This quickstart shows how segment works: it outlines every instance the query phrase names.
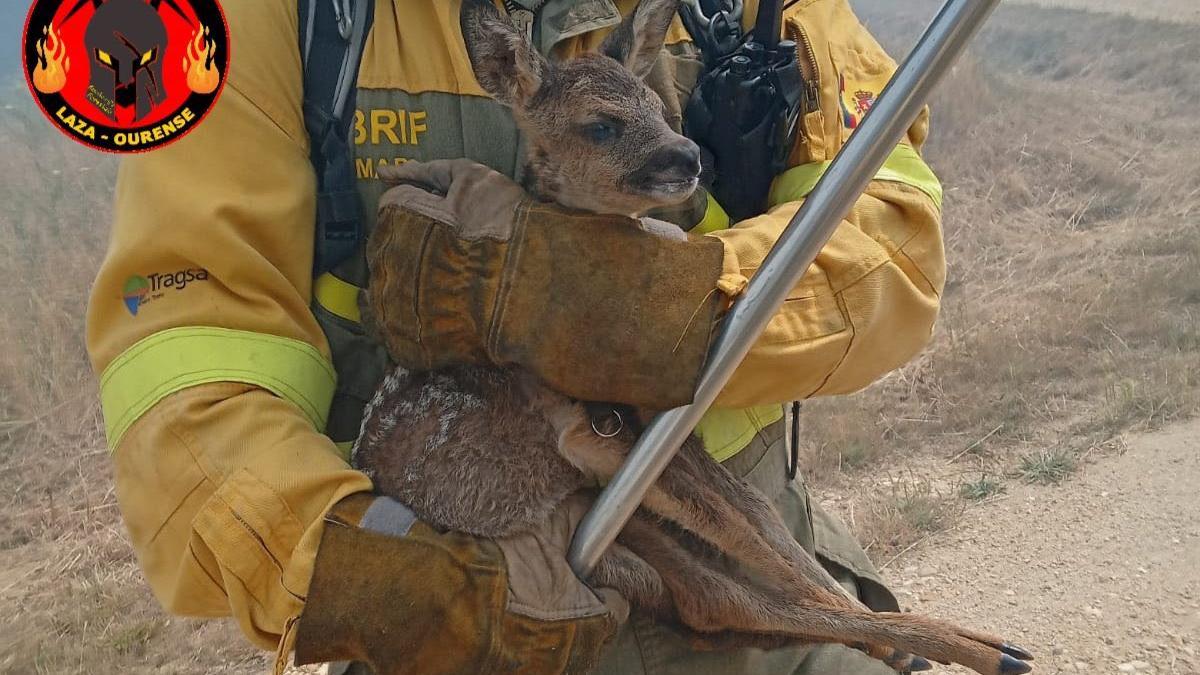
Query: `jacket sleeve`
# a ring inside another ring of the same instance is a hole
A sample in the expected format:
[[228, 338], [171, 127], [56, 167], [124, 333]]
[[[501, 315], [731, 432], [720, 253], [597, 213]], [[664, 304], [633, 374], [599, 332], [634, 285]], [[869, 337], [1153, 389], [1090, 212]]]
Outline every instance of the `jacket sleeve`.
[[314, 183], [300, 109], [301, 83], [295, 4], [282, 0], [226, 0], [224, 4], [236, 53], [222, 96], [207, 118], [186, 137], [165, 148], [124, 160], [119, 173], [111, 243], [90, 298], [87, 341], [93, 366], [101, 376], [101, 392], [119, 502], [137, 556], [160, 602], [172, 612], [193, 616], [233, 615], [256, 645], [272, 649], [303, 604], [325, 512], [344, 495], [370, 489], [370, 481], [341, 460], [332, 442], [321, 433], [334, 378], [327, 344], [310, 311]]
[[[742, 407], [858, 391], [906, 362], [928, 343], [939, 308], [939, 297], [944, 284], [944, 258], [938, 212], [928, 196], [904, 184], [875, 181], [836, 231], [744, 360], [716, 402], [719, 407]], [[801, 202], [792, 200], [773, 208], [770, 212], [714, 234], [726, 244], [722, 289], [735, 295], [753, 275]]]
[[[717, 406], [738, 407], [858, 391], [910, 359], [930, 341], [946, 276], [941, 226], [941, 187], [918, 153], [929, 131], [927, 111], [912, 124], [907, 135], [791, 294], [720, 396]], [[801, 116], [799, 140], [791, 155], [791, 169], [775, 179], [768, 213], [710, 234], [726, 244], [721, 289], [735, 296], [752, 277], [818, 177], [897, 67], [857, 19], [846, 0], [816, 0], [790, 5], [785, 11], [785, 36], [799, 42], [798, 59], [807, 81], [814, 84], [817, 104]]]

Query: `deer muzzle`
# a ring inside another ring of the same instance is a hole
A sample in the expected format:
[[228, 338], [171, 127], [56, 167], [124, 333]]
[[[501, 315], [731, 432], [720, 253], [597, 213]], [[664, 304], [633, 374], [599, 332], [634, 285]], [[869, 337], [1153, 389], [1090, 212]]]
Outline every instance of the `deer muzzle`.
[[668, 202], [682, 200], [692, 193], [698, 185], [701, 168], [700, 149], [693, 141], [681, 136], [676, 139], [661, 146], [651, 153], [641, 167], [632, 173], [627, 180], [627, 186], [633, 190]]

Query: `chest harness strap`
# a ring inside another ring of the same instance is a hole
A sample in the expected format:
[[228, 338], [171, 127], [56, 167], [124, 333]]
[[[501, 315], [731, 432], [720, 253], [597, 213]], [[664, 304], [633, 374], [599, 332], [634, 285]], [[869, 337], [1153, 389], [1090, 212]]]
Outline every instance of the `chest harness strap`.
[[299, 43], [304, 75], [304, 121], [310, 140], [310, 156], [317, 178], [317, 200], [314, 257], [314, 276], [325, 272], [355, 254], [363, 238], [362, 207], [356, 187], [350, 132], [354, 114], [357, 77], [366, 38], [373, 20], [374, 0], [299, 0]]

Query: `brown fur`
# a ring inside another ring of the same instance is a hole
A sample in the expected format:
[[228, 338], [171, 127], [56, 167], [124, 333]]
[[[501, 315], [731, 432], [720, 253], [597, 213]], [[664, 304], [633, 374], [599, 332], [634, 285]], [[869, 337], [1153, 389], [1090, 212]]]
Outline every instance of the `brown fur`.
[[[511, 107], [516, 122], [528, 140], [528, 174], [533, 180], [530, 190], [540, 197], [580, 210], [631, 215], [685, 200], [695, 190], [695, 181], [670, 187], [648, 175], [665, 148], [695, 146], [672, 131], [664, 117], [664, 103], [640, 77], [652, 68], [660, 48], [674, 9], [670, 3], [653, 3], [639, 10], [607, 39], [600, 52], [553, 64], [525, 44], [525, 39], [494, 9], [469, 0], [464, 5], [462, 24], [468, 51], [481, 86], [497, 100]], [[599, 144], [586, 137], [588, 126], [607, 123], [619, 128], [618, 136]], [[626, 68], [613, 67], [616, 59]], [[660, 188], [652, 192], [639, 186]]]
[[[965, 665], [987, 675], [1000, 672], [1001, 640], [932, 619], [904, 614], [870, 612], [849, 595], [793, 537], [766, 497], [714, 461], [695, 439], [687, 442], [646, 497], [641, 508], [591, 576], [591, 582], [618, 590], [637, 608], [691, 631], [696, 648], [773, 647], [800, 642], [834, 642], [856, 647], [900, 670], [912, 664], [910, 654]], [[515, 534], [543, 520], [568, 495], [609, 480], [636, 439], [629, 425], [611, 439], [596, 435], [586, 406], [555, 393], [521, 370], [471, 368], [425, 373], [397, 370], [390, 374], [367, 409], [352, 461], [374, 479], [377, 489], [410, 505], [426, 522], [490, 538]], [[464, 35], [481, 85], [508, 106], [530, 141], [530, 164], [539, 196], [595, 212], [635, 214], [682, 197], [672, 190], [630, 184], [630, 175], [673, 184], [687, 173], [684, 166], [661, 161], [686, 143], [663, 122], [661, 101], [637, 77], [649, 71], [675, 7], [675, 0], [645, 0], [596, 53], [554, 65], [544, 61], [486, 0], [465, 0], [463, 14]], [[599, 118], [618, 122], [623, 133], [599, 143], [580, 130]]]

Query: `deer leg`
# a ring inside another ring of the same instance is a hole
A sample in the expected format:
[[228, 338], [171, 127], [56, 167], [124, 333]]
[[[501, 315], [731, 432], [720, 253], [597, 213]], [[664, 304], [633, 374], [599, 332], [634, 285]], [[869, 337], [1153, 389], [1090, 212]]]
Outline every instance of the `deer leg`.
[[[779, 554], [792, 562], [799, 575], [794, 581], [779, 588], [785, 597], [789, 590], [797, 603], [811, 602], [813, 589], [805, 588], [802, 581], [815, 582], [821, 589], [834, 592], [852, 601], [848, 604], [839, 602], [837, 606], [856, 611], [864, 609], [825, 569], [819, 562], [799, 545], [764, 495], [720, 466], [698, 446], [688, 443], [682, 448], [676, 465], [689, 476], [690, 482], [704, 484], [719, 492], [722, 501], [745, 516], [751, 528], [760, 533]], [[1015, 662], [1032, 658], [1028, 652], [1005, 642], [1000, 637], [982, 632], [965, 630], [944, 622], [931, 622], [961, 637], [979, 643]], [[881, 655], [869, 645], [857, 645], [878, 659]], [[1017, 668], [1017, 663], [1009, 663], [1008, 668]], [[885, 661], [896, 657], [884, 656]]]
[[766, 589], [748, 585], [713, 566], [646, 517], [632, 519], [621, 536], [629, 550], [658, 573], [661, 584], [670, 593], [674, 611], [671, 616], [693, 630], [717, 634], [709, 643], [730, 640], [744, 645], [746, 633], [790, 638], [790, 642], [835, 642], [863, 650], [897, 670], [920, 670], [930, 667], [924, 659], [908, 655], [917, 653], [940, 662], [961, 664], [986, 675], [1015, 675], [1028, 672], [1029, 666], [1005, 652], [976, 640], [974, 635], [945, 622], [899, 613], [876, 613], [866, 609], [827, 604], [819, 589], [803, 601]]
[[[810, 556], [791, 537], [771, 506], [765, 503], [764, 522], [773, 521], [799, 552], [798, 562], [806, 563], [800, 571], [762, 538], [755, 522], [730, 504], [692, 465], [712, 463], [719, 471], [712, 477], [724, 482], [733, 478], [706, 455], [699, 457], [684, 455], [673, 462], [646, 496], [643, 508], [680, 525], [690, 534], [741, 565], [742, 574], [753, 577], [753, 581], [724, 575], [671, 541], [670, 537], [639, 514], [626, 527], [621, 538], [640, 542], [634, 552], [657, 551], [662, 556], [671, 551], [671, 558], [652, 563], [646, 574], [659, 573], [659, 583], [669, 582], [673, 612], [656, 614], [662, 619], [677, 621], [679, 612], [688, 618], [681, 623], [702, 633], [692, 640], [697, 647], [718, 648], [722, 646], [775, 646], [795, 641], [795, 635], [780, 635], [760, 608], [766, 606], [753, 587], [757, 585], [773, 593], [793, 597], [796, 602], [812, 604], [814, 593], [822, 596], [825, 604], [866, 611]], [[602, 439], [576, 428], [560, 437], [560, 451], [584, 471], [602, 478], [611, 476], [624, 458], [628, 444], [614, 439]], [[927, 668], [925, 661], [885, 646], [848, 643], [902, 671]], [[622, 590], [630, 579], [618, 578], [598, 582]], [[721, 625], [723, 620], [741, 615], [753, 617], [743, 624]], [[640, 600], [629, 598], [636, 606], [651, 601], [663, 608], [661, 595]], [[644, 591], [640, 585], [631, 589], [635, 594]], [[601, 578], [615, 574], [610, 570], [601, 574]]]
[[[727, 471], [700, 449], [685, 447], [680, 453], [687, 453], [693, 460], [692, 464], [700, 479], [720, 490], [728, 501], [745, 513], [752, 523], [781, 554], [794, 562], [804, 577], [821, 582], [823, 587], [844, 591], [843, 587], [834, 580], [820, 563], [799, 545], [770, 503], [762, 493]], [[1032, 660], [1033, 656], [1026, 650], [1006, 642], [1001, 637], [984, 632], [955, 628], [958, 634], [986, 645], [1018, 660]]]
[[[723, 570], [712, 562], [711, 557], [695, 551], [696, 543], [686, 544], [691, 533], [669, 534], [649, 516], [640, 516], [640, 511], [622, 533], [622, 539], [634, 554], [641, 556], [660, 572], [662, 585], [670, 591], [675, 611], [669, 618], [699, 632], [690, 639], [695, 647], [709, 649], [744, 647], [772, 648], [792, 644], [818, 641], [803, 633], [788, 631], [776, 615], [775, 602], [767, 598], [777, 597], [777, 589], [757, 587], [747, 583], [735, 571]], [[840, 642], [863, 651], [898, 671], [924, 670], [930, 667], [927, 661], [889, 647], [836, 639], [821, 642]]]
[[698, 443], [690, 441], [681, 448], [674, 465], [680, 475], [673, 483], [693, 483], [708, 486], [718, 496], [705, 498], [730, 507], [750, 530], [754, 531], [760, 539], [788, 563], [793, 575], [797, 570], [802, 576], [826, 590], [844, 596], [848, 607], [862, 607], [861, 603], [836, 581], [822, 565], [800, 545], [765, 495], [730, 472], [710, 457]]
[[[733, 597], [740, 593], [742, 582], [707, 566], [703, 559], [680, 548], [671, 566], [659, 568], [654, 567], [626, 545], [627, 541], [641, 551], [669, 544], [670, 536], [656, 525], [656, 518], [640, 510], [633, 517], [626, 529], [602, 557], [588, 579], [592, 586], [614, 588], [633, 605], [660, 621], [674, 625], [683, 630], [693, 648], [708, 651], [741, 648], [773, 649], [797, 643], [796, 639], [786, 636], [761, 633], [712, 632], [704, 633], [693, 630], [681, 620], [673, 594], [706, 595], [715, 593], [717, 598]], [[694, 579], [692, 585], [675, 583], [669, 588], [663, 579], [663, 575]]]
[[[646, 508], [683, 526], [740, 562], [768, 585], [787, 588], [797, 571], [826, 589], [844, 596], [848, 606], [860, 606], [828, 572], [797, 543], [770, 503], [758, 492], [730, 473], [712, 459], [694, 439], [689, 439], [643, 500]], [[558, 434], [559, 453], [585, 474], [601, 482], [610, 479], [620, 467], [635, 439], [628, 430], [613, 438], [599, 438], [593, 431], [585, 408], [531, 379], [526, 381], [530, 401], [539, 407]]]
[[667, 590], [658, 571], [624, 545], [618, 539], [602, 556], [588, 577], [588, 582], [594, 587], [611, 588], [617, 591], [632, 605], [660, 619], [677, 620], [674, 608]]
[[[689, 441], [646, 495], [643, 508], [675, 523], [741, 565], [742, 581], [798, 596], [802, 601], [814, 587], [823, 591], [826, 603], [861, 609], [861, 605], [811, 556], [796, 542], [772, 506], [757, 491], [743, 483], [710, 458], [694, 441]], [[560, 433], [559, 450], [568, 460], [584, 472], [603, 480], [612, 477], [624, 459], [632, 439], [601, 439], [591, 432], [590, 424], [573, 415], [573, 423], [564, 425]]]
[[[681, 564], [690, 572], [684, 580], [672, 574], [663, 576], [684, 624], [704, 632], [782, 633], [801, 639], [842, 643], [862, 649], [886, 662], [906, 662], [908, 668], [921, 667], [925, 662], [900, 652], [966, 665], [988, 675], [1027, 672], [1028, 666], [1018, 659], [1026, 652], [1009, 646], [993, 636], [963, 631], [950, 624], [901, 614], [874, 613], [859, 605], [791, 536], [765, 498], [723, 469], [697, 448], [685, 448], [647, 495], [643, 507], [680, 525], [686, 531], [742, 564], [750, 582], [717, 584], [718, 580], [680, 554], [661, 562], [635, 551], [661, 573]], [[630, 438], [602, 439], [591, 433], [586, 416], [575, 410], [572, 423], [558, 424], [560, 452], [573, 464], [598, 478], [609, 478], [619, 466], [632, 442]], [[701, 595], [686, 594], [686, 589], [697, 583], [698, 576], [706, 578]], [[717, 601], [711, 588], [721, 588], [730, 595]], [[661, 546], [652, 550], [660, 553], [669, 547]]]
[[[670, 520], [740, 564], [747, 581], [775, 589], [794, 589], [803, 596], [801, 589], [820, 588], [826, 597], [825, 602], [851, 608], [863, 608], [792, 537], [772, 507], [759, 493], [735, 478], [714, 461], [693, 441], [689, 441], [644, 497], [643, 508]], [[583, 472], [599, 480], [611, 479], [624, 460], [633, 439], [631, 433], [607, 439], [596, 436], [582, 407], [576, 404], [564, 403], [546, 407], [547, 417], [559, 433], [559, 452]], [[754, 500], [738, 501], [744, 493], [759, 496]], [[557, 394], [548, 392], [544, 395], [552, 402]], [[747, 508], [739, 509], [733, 504], [748, 504]], [[756, 518], [746, 514], [756, 511]]]
[[[646, 495], [643, 504], [645, 508], [682, 526], [743, 565], [750, 579], [771, 587], [785, 586], [796, 576], [795, 561], [789, 559], [763, 538], [759, 528], [739, 510], [732, 507], [727, 499], [694, 468], [698, 458], [682, 453], [666, 469], [661, 477]], [[623, 434], [614, 438], [600, 438], [593, 433], [588, 418], [580, 406], [569, 404], [548, 410], [552, 425], [559, 431], [559, 452], [582, 472], [602, 481], [611, 478], [623, 462], [632, 443], [632, 434]], [[823, 575], [822, 581], [832, 591], [845, 594], [843, 589], [813, 560], [806, 572]], [[702, 459], [721, 469], [706, 454]], [[855, 602], [847, 596], [846, 603]], [[695, 442], [689, 441], [685, 450]]]

